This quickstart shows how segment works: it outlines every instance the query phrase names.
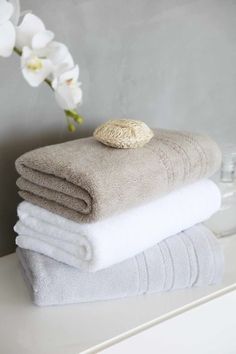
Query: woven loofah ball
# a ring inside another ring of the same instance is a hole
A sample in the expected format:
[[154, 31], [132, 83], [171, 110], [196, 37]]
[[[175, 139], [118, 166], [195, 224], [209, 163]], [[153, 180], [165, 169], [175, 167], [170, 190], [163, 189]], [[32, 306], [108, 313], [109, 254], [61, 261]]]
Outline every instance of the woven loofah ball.
[[148, 143], [154, 135], [152, 131], [144, 122], [135, 120], [127, 119], [120, 119], [116, 120], [110, 120], [96, 128], [93, 135], [97, 140], [104, 144], [115, 148], [119, 148], [123, 149], [128, 148], [134, 148], [141, 147]]

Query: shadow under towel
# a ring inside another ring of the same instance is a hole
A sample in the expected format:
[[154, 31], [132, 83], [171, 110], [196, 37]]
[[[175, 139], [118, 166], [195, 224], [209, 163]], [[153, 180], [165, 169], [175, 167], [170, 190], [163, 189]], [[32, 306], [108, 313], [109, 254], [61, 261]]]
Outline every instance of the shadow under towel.
[[111, 267], [94, 273], [81, 272], [77, 269], [56, 261], [44, 255], [17, 247], [17, 252], [23, 271], [25, 279], [31, 291], [34, 303], [41, 306], [87, 302], [127, 297], [149, 293], [160, 292], [197, 286], [205, 286], [217, 283], [221, 280], [223, 273], [223, 254], [216, 238], [205, 226], [200, 224], [165, 240], [135, 257]]
[[220, 166], [221, 158], [221, 153], [215, 142], [206, 136], [196, 134], [158, 129], [154, 131], [155, 135], [148, 144], [141, 148], [133, 149], [115, 149], [104, 145], [97, 141], [93, 137], [80, 139], [37, 149], [22, 155], [16, 162], [16, 169], [21, 176], [17, 181], [21, 197], [26, 200], [64, 217], [79, 222], [90, 222], [102, 219], [166, 194], [172, 190], [200, 179], [211, 176]]

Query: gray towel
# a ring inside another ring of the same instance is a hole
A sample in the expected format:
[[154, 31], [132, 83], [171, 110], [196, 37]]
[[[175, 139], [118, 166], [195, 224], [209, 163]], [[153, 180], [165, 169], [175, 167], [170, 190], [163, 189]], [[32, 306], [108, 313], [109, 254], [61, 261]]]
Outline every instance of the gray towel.
[[220, 247], [214, 235], [204, 225], [197, 225], [165, 240], [135, 257], [111, 267], [94, 273], [83, 272], [35, 252], [19, 248], [17, 252], [23, 271], [25, 279], [32, 293], [33, 301], [40, 306], [87, 302], [125, 297], [197, 286], [204, 286], [216, 283], [221, 280], [223, 271], [223, 255]]
[[21, 176], [17, 182], [22, 198], [66, 218], [79, 222], [87, 222], [96, 221], [138, 205], [162, 195], [166, 194], [172, 190], [205, 177], [209, 177], [219, 168], [221, 160], [221, 153], [216, 143], [206, 136], [195, 134], [164, 130], [154, 130], [155, 136], [143, 148], [131, 149], [114, 149], [101, 144], [92, 137], [41, 148], [27, 153], [16, 160], [16, 168]]

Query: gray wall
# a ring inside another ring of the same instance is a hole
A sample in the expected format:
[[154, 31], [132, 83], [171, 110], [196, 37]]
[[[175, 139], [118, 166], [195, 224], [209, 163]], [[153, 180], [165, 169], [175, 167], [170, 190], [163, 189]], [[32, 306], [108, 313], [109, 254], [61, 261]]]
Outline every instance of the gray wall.
[[[84, 102], [81, 112], [86, 118], [85, 124], [74, 137], [88, 135], [99, 123], [111, 117], [130, 117], [144, 120], [152, 126], [195, 130], [209, 132], [221, 143], [225, 141], [236, 142], [236, 0], [201, 0], [58, 0], [38, 1], [22, 0], [22, 9], [31, 9], [43, 19], [49, 28], [55, 32], [58, 40], [65, 42], [71, 49], [74, 57], [80, 64], [84, 93]], [[0, 191], [0, 256], [14, 250], [14, 235], [12, 228], [16, 218], [16, 205], [19, 201], [15, 186], [14, 159], [25, 151], [43, 145], [63, 141], [73, 137], [67, 133], [63, 115], [55, 103], [47, 87], [43, 86], [38, 89], [31, 89], [21, 77], [18, 58], [13, 56], [9, 59], [0, 59], [0, 74], [1, 80], [0, 93], [1, 115], [0, 144]]]

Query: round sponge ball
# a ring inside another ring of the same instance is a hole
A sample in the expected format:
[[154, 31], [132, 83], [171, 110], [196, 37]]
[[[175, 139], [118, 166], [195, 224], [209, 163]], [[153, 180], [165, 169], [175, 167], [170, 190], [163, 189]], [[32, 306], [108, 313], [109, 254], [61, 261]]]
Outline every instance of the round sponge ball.
[[121, 149], [142, 147], [143, 146], [150, 141], [153, 136], [153, 132], [144, 122], [136, 120], [126, 119], [117, 119], [115, 120], [110, 120], [96, 128], [93, 135], [98, 141], [108, 146]]

